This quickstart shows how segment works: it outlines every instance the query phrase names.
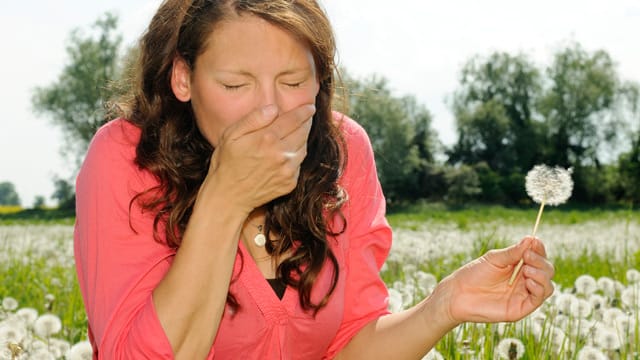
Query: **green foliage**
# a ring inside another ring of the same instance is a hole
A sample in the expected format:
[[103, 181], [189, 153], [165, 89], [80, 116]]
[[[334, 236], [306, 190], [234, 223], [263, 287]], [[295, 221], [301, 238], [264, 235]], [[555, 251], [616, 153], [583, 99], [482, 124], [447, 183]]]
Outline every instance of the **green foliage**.
[[70, 210], [75, 208], [75, 197], [74, 188], [72, 184], [64, 179], [56, 178], [54, 181], [54, 186], [55, 190], [51, 197], [51, 198], [56, 200], [59, 208], [62, 209]]
[[446, 174], [446, 178], [448, 186], [447, 198], [457, 205], [467, 201], [473, 200], [481, 191], [478, 175], [471, 166], [462, 165], [454, 168]]
[[35, 197], [34, 202], [31, 208], [38, 209], [44, 208], [46, 201], [45, 202], [45, 197], [41, 195], [39, 195]]
[[616, 124], [608, 114], [612, 109], [620, 90], [618, 76], [614, 63], [609, 54], [601, 50], [590, 54], [578, 44], [574, 43], [555, 54], [554, 62], [546, 71], [552, 84], [540, 101], [539, 110], [545, 120], [548, 142], [544, 145], [546, 161], [565, 167], [597, 163], [599, 146], [603, 140], [602, 130], [614, 131]]
[[431, 165], [439, 145], [435, 132], [431, 128], [431, 115], [425, 107], [419, 104], [413, 96], [398, 97], [393, 95], [386, 79], [375, 75], [362, 80], [352, 78], [342, 70], [344, 81], [349, 91], [349, 114], [364, 127], [370, 138], [376, 158], [377, 171], [388, 202], [393, 203], [408, 199], [413, 199], [426, 196], [430, 190], [423, 189], [419, 186], [428, 181], [426, 176], [435, 170]]
[[119, 65], [119, 50], [122, 38], [114, 33], [118, 23], [117, 16], [107, 13], [93, 24], [91, 34], [86, 35], [79, 28], [72, 31], [67, 50], [69, 62], [64, 68], [56, 82], [45, 87], [36, 88], [32, 100], [33, 106], [37, 113], [48, 116], [54, 124], [62, 129], [67, 142], [66, 149], [66, 154], [79, 162], [96, 130], [105, 122], [105, 103], [111, 96], [113, 91], [107, 86], [118, 77], [120, 72]]
[[19, 205], [21, 204], [19, 196], [16, 191], [13, 183], [6, 181], [0, 183], [0, 205]]
[[515, 170], [524, 171], [531, 167], [537, 158], [536, 148], [530, 145], [536, 142], [540, 132], [533, 118], [535, 102], [540, 95], [541, 79], [538, 69], [523, 55], [513, 56], [506, 53], [495, 53], [486, 58], [476, 57], [469, 60], [463, 68], [460, 87], [454, 95], [453, 110], [456, 118], [459, 140], [449, 152], [450, 162], [472, 164], [483, 162], [500, 174], [505, 174]]

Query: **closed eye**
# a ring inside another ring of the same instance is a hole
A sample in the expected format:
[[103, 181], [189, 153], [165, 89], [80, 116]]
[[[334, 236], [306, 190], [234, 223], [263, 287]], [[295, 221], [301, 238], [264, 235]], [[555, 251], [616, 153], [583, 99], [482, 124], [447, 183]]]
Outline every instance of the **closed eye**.
[[237, 85], [233, 85], [223, 84], [224, 88], [227, 90], [232, 91], [237, 90], [244, 86], [244, 84]]
[[293, 88], [299, 88], [302, 84], [304, 82], [297, 82], [295, 83], [285, 83], [286, 86]]

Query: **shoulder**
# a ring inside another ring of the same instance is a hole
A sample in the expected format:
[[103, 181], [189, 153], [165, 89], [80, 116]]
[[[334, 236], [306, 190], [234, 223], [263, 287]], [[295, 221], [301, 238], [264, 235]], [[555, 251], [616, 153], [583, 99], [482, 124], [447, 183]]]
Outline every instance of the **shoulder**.
[[87, 180], [92, 182], [96, 181], [104, 184], [105, 182], [117, 183], [133, 177], [139, 182], [145, 183], [150, 180], [145, 172], [140, 170], [135, 163], [137, 145], [140, 139], [141, 130], [126, 119], [115, 119], [100, 127], [92, 139], [81, 167], [78, 176], [77, 181]]
[[89, 146], [87, 155], [96, 152], [111, 154], [127, 155], [128, 158], [135, 156], [135, 150], [140, 138], [140, 129], [125, 119], [120, 118], [108, 122], [98, 129]]
[[333, 119], [336, 124], [341, 131], [345, 139], [345, 141], [349, 146], [353, 143], [357, 144], [362, 145], [362, 143], [369, 143], [369, 139], [367, 134], [364, 128], [354, 120], [348, 116], [336, 111], [332, 112]]

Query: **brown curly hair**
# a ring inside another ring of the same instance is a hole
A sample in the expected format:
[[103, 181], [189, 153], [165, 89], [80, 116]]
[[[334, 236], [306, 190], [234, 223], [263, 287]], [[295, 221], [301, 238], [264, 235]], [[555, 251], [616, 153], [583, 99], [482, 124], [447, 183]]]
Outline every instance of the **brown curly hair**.
[[[286, 284], [298, 289], [301, 306], [315, 313], [325, 305], [335, 288], [339, 275], [338, 263], [328, 243], [328, 237], [334, 237], [345, 230], [346, 224], [340, 211], [346, 196], [337, 182], [346, 161], [343, 139], [331, 111], [337, 69], [334, 62], [335, 42], [332, 30], [326, 15], [315, 0], [166, 0], [160, 6], [140, 40], [137, 66], [130, 72], [135, 75], [130, 90], [118, 102], [119, 115], [127, 119], [141, 129], [141, 137], [137, 147], [135, 160], [138, 166], [153, 173], [159, 181], [159, 185], [135, 197], [147, 211], [155, 211], [154, 237], [173, 248], [178, 248], [191, 214], [198, 191], [206, 175], [214, 148], [203, 136], [197, 127], [190, 103], [184, 103], [175, 98], [170, 85], [170, 79], [174, 57], [179, 56], [192, 68], [197, 57], [204, 52], [207, 38], [221, 20], [244, 15], [256, 16], [284, 29], [305, 42], [309, 47], [314, 58], [320, 87], [316, 100], [316, 111], [308, 140], [308, 153], [301, 166], [297, 187], [289, 194], [266, 204], [265, 233], [277, 235], [278, 241], [267, 242], [266, 249], [272, 255], [277, 257], [294, 248], [292, 256], [281, 261], [276, 274]], [[328, 259], [333, 267], [332, 284], [322, 300], [315, 304], [310, 297], [315, 279]], [[329, 220], [336, 215], [342, 217], [341, 229], [333, 229]], [[231, 293], [227, 300], [234, 306], [238, 305]], [[158, 233], [159, 225], [164, 225], [164, 238]]]

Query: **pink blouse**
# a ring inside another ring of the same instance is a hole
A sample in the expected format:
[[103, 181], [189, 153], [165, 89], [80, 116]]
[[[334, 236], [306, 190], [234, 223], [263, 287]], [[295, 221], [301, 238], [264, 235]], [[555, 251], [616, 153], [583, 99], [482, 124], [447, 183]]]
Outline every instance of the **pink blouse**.
[[[342, 210], [347, 220], [346, 232], [329, 241], [339, 264], [340, 275], [337, 286], [327, 305], [314, 316], [300, 307], [297, 290], [288, 287], [280, 301], [240, 241], [230, 288], [241, 307], [234, 315], [230, 307], [226, 309], [208, 359], [331, 359], [369, 322], [387, 313], [388, 293], [378, 273], [391, 247], [391, 231], [385, 218], [385, 201], [378, 180], [371, 146], [365, 131], [351, 119], [334, 113], [343, 130], [347, 145], [348, 163], [340, 182], [348, 194], [348, 201]], [[94, 359], [173, 359], [172, 349], [157, 316], [152, 299], [152, 292], [172, 264], [175, 251], [153, 240], [153, 214], [142, 211], [136, 203], [130, 208], [130, 201], [134, 195], [157, 184], [156, 177], [134, 165], [135, 149], [141, 131], [126, 120], [118, 119], [105, 124], [93, 138], [76, 182], [77, 208], [74, 243], [77, 272], [88, 318], [90, 340], [94, 349]], [[325, 266], [312, 290], [312, 299], [316, 302], [324, 296], [331, 280], [331, 266]]]

